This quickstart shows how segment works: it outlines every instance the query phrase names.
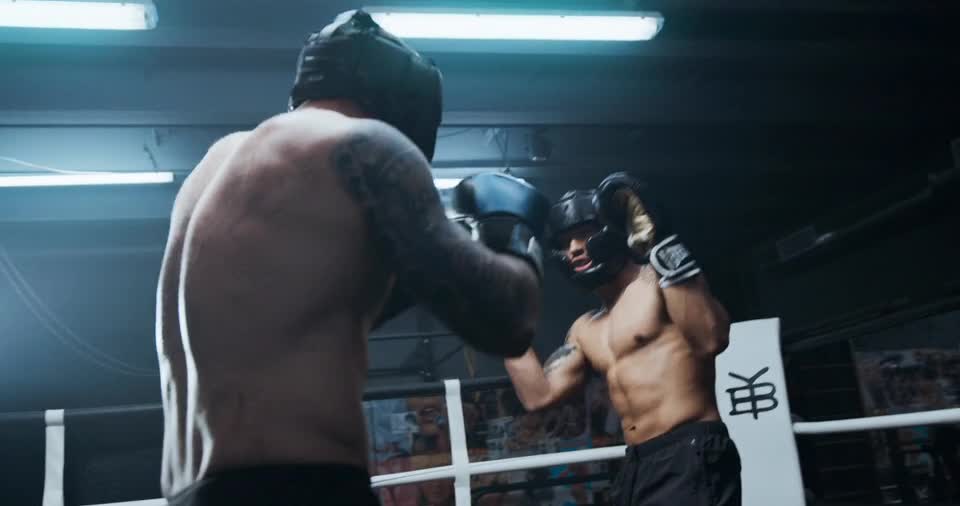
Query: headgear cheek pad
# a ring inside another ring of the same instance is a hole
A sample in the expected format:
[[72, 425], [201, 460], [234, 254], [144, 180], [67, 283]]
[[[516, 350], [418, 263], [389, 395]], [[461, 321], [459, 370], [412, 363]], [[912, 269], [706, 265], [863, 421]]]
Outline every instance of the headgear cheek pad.
[[[629, 257], [625, 236], [608, 227], [604, 227], [594, 204], [595, 190], [577, 190], [568, 192], [556, 203], [551, 207], [548, 219], [552, 249], [551, 256], [569, 279], [586, 289], [591, 290], [612, 280], [625, 265]], [[589, 237], [586, 242], [586, 251], [591, 261], [591, 267], [584, 271], [578, 272], [573, 268], [565, 251], [569, 246], [558, 241], [559, 235], [584, 224], [593, 224], [602, 229]]]
[[437, 132], [442, 117], [442, 75], [433, 63], [380, 27], [366, 11], [358, 10], [343, 13], [321, 31], [310, 35], [300, 53], [295, 81], [289, 101], [291, 111], [306, 101], [343, 98], [355, 101], [370, 115], [395, 127], [417, 145], [429, 161], [433, 158]]

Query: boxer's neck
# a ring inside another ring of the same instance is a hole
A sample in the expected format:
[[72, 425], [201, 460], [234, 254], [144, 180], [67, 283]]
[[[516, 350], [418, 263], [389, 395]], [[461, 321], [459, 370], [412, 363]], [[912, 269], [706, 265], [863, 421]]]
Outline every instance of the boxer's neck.
[[368, 118], [372, 117], [368, 114], [354, 101], [346, 99], [324, 99], [320, 100], [309, 100], [303, 103], [299, 108], [309, 108], [330, 110], [344, 115], [345, 116], [356, 118]]
[[620, 270], [612, 281], [603, 285], [595, 290], [596, 295], [600, 297], [605, 310], [609, 310], [618, 300], [628, 285], [636, 279], [640, 272], [641, 266], [629, 260], [624, 267]]

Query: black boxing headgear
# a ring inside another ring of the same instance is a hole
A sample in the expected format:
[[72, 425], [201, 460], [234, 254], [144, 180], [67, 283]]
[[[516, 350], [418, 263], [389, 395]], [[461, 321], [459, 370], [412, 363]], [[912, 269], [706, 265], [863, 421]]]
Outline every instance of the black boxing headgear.
[[[561, 268], [567, 277], [587, 290], [591, 290], [612, 280], [624, 267], [629, 257], [629, 251], [625, 236], [603, 225], [594, 204], [595, 190], [577, 190], [568, 192], [549, 209], [548, 226], [550, 233], [551, 257]], [[591, 265], [586, 271], [576, 272], [565, 251], [569, 246], [558, 241], [560, 235], [574, 228], [586, 224], [595, 224], [600, 230], [586, 240], [586, 251], [591, 261]]]
[[428, 160], [432, 160], [442, 113], [442, 76], [433, 63], [379, 26], [366, 11], [357, 10], [342, 13], [329, 25], [319, 32], [310, 35], [300, 53], [295, 81], [289, 103], [290, 111], [309, 100], [346, 98], [357, 102], [368, 114], [395, 127], [417, 145]]

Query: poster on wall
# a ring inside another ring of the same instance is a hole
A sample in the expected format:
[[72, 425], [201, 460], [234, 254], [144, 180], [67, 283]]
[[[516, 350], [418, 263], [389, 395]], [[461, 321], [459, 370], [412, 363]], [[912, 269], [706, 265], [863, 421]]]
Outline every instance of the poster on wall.
[[[960, 407], [960, 312], [953, 312], [921, 319], [855, 339], [852, 344], [864, 413], [868, 416], [890, 415]], [[886, 502], [960, 501], [960, 424], [903, 428], [870, 433], [878, 479]]]
[[960, 404], [960, 350], [927, 348], [923, 349], [911, 349], [855, 352], [859, 380], [864, 410], [868, 416], [886, 415], [954, 407]]
[[[619, 420], [612, 409], [602, 380], [589, 383], [584, 393], [559, 406], [536, 412], [526, 412], [511, 388], [494, 389], [464, 394], [463, 402], [468, 452], [471, 461], [482, 461], [623, 444]], [[384, 400], [365, 402], [369, 438], [371, 474], [380, 475], [446, 465], [450, 464], [450, 445], [445, 402], [439, 397]], [[488, 506], [522, 504], [526, 505], [559, 506], [605, 503], [610, 485], [606, 477], [609, 469], [606, 461], [559, 466], [542, 469], [480, 475], [470, 478], [477, 505]], [[381, 503], [385, 506], [454, 505], [453, 479], [379, 489]], [[590, 477], [589, 481], [570, 485], [531, 487], [531, 483], [569, 477]], [[490, 486], [524, 484], [521, 490], [495, 491]]]

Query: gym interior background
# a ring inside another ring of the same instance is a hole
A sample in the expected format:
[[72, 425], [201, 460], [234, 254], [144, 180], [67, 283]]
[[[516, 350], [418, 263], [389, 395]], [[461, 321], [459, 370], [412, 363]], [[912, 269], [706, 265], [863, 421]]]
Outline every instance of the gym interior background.
[[[807, 421], [960, 406], [960, 184], [960, 8], [948, 1], [883, 1], [807, 0], [788, 7], [781, 2], [554, 0], [549, 8], [573, 10], [657, 10], [666, 18], [662, 32], [652, 41], [628, 45], [593, 43], [411, 43], [434, 59], [444, 74], [444, 119], [434, 165], [436, 177], [460, 177], [479, 170], [509, 169], [556, 198], [566, 189], [591, 187], [612, 171], [627, 170], [655, 186], [734, 320], [781, 317], [792, 408], [797, 418]], [[175, 184], [0, 189], [0, 412], [159, 403], [154, 334], [155, 287], [173, 200], [180, 183], [215, 139], [284, 111], [302, 36], [357, 4], [343, 1], [271, 0], [155, 0], [161, 21], [155, 30], [142, 33], [0, 29], [0, 156], [70, 171], [175, 171]], [[956, 426], [798, 438], [806, 487], [819, 500], [879, 503], [959, 500]], [[376, 333], [370, 345], [370, 386], [504, 375], [500, 360], [459, 350], [460, 342], [423, 311], [414, 310]], [[595, 303], [551, 271], [545, 280], [544, 313], [534, 347], [544, 356], [560, 344], [572, 319]], [[462, 7], [542, 6], [544, 2], [450, 2]], [[22, 173], [31, 169], [2, 160], [0, 172]]]

